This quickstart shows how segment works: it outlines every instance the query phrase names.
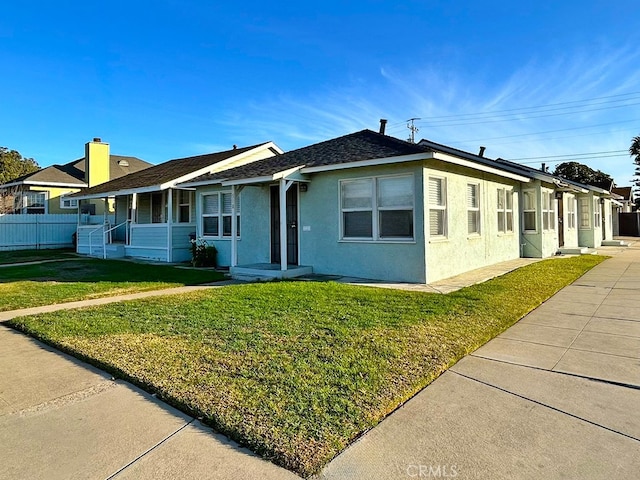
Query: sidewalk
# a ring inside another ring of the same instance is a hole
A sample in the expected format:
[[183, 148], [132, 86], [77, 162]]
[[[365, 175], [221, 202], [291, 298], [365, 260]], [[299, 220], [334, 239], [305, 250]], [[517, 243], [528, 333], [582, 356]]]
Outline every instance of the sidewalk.
[[[640, 244], [626, 249], [601, 249], [602, 254], [616, 254], [542, 305], [516, 325], [457, 364], [331, 462], [317, 477], [324, 479], [398, 479], [417, 478], [502, 479], [574, 478], [579, 479], [634, 478], [640, 467]], [[0, 478], [199, 479], [293, 479], [299, 477], [264, 460], [139, 389], [30, 338], [0, 325]], [[29, 309], [29, 312], [75, 307], [211, 287], [185, 287]], [[27, 311], [0, 312], [0, 321]]]
[[636, 244], [604, 262], [561, 291], [504, 333], [462, 360], [330, 463], [318, 477], [322, 479], [388, 479], [427, 478], [486, 479], [581, 479], [637, 478], [640, 465], [640, 245]]

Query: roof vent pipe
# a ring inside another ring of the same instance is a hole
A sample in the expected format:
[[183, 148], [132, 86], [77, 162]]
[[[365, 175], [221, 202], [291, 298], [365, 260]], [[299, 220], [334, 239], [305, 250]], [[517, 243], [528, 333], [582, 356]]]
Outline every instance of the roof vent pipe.
[[100, 143], [101, 143], [101, 138], [97, 137], [94, 137], [93, 140], [93, 142]]
[[385, 131], [387, 122], [387, 119], [380, 119], [380, 126], [379, 133], [383, 135], [385, 135]]
[[541, 171], [546, 173], [547, 171], [546, 163], [543, 162], [541, 165]]
[[482, 146], [480, 146], [478, 155], [479, 157], [483, 157], [484, 155], [485, 149], [486, 151], [486, 147]]

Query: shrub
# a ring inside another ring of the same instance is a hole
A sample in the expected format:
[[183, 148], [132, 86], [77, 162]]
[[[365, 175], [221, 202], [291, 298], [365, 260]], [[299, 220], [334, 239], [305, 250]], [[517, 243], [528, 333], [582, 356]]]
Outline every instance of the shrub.
[[216, 267], [216, 260], [217, 250], [215, 246], [209, 244], [201, 238], [195, 240], [191, 240], [192, 262], [191, 262], [194, 267]]

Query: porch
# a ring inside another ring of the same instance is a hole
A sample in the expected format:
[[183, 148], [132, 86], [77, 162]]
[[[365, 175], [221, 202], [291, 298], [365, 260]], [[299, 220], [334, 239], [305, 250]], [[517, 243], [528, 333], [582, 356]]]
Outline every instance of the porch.
[[99, 225], [78, 225], [77, 234], [77, 253], [100, 258], [117, 258], [130, 257], [163, 262], [182, 262], [190, 260], [191, 256], [190, 234], [195, 233], [196, 225], [191, 223], [175, 224], [160, 223], [144, 224], [136, 224], [128, 220], [114, 226], [110, 221]]

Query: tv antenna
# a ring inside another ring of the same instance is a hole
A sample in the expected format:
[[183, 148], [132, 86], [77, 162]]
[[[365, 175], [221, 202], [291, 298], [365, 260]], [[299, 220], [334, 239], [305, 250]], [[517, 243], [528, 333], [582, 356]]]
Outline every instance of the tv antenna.
[[410, 136], [408, 140], [411, 143], [415, 143], [415, 133], [419, 131], [419, 128], [413, 123], [417, 120], [421, 120], [421, 118], [416, 117], [408, 119], [407, 122], [407, 128], [411, 131]]

